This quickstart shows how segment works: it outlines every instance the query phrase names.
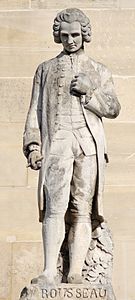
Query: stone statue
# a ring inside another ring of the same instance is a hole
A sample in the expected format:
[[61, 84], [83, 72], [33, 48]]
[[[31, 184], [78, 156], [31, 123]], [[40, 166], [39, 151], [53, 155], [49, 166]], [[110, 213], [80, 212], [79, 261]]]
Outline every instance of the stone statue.
[[75, 8], [66, 9], [58, 13], [54, 21], [53, 30], [54, 41], [57, 43], [62, 43], [63, 49], [61, 53], [56, 57], [42, 63], [38, 67], [34, 78], [31, 102], [25, 127], [24, 138], [24, 153], [28, 160], [28, 166], [35, 170], [40, 170], [39, 175], [38, 195], [39, 213], [39, 218], [42, 223], [42, 228], [44, 252], [44, 272], [36, 278], [32, 280], [32, 284], [39, 284], [43, 282], [45, 286], [52, 286], [57, 284], [57, 263], [60, 250], [65, 237], [65, 232], [68, 233], [67, 239], [69, 255], [69, 268], [66, 281], [70, 284], [81, 284], [83, 280], [82, 272], [85, 260], [92, 238], [92, 231], [98, 235], [104, 221], [102, 205], [102, 195], [104, 184], [104, 173], [107, 157], [106, 146], [102, 118], [116, 118], [120, 110], [120, 105], [115, 94], [113, 82], [110, 71], [103, 65], [88, 57], [84, 52], [84, 42], [91, 42], [91, 28], [90, 21], [82, 11]]

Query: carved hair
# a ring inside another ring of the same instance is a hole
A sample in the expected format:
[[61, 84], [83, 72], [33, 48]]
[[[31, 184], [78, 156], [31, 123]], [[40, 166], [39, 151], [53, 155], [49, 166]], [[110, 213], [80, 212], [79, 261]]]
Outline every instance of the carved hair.
[[69, 8], [71, 9], [66, 9], [58, 13], [55, 19], [54, 18], [53, 31], [54, 41], [57, 43], [61, 43], [60, 34], [60, 26], [62, 21], [69, 23], [71, 23], [75, 21], [77, 21], [79, 22], [81, 26], [81, 30], [82, 34], [83, 42], [87, 42], [87, 43], [91, 41], [91, 28], [90, 21], [82, 11], [78, 9], [74, 8]]

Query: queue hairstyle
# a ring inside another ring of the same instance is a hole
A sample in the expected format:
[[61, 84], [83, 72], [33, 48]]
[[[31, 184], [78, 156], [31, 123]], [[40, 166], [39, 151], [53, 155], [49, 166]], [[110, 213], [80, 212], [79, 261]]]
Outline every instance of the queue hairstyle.
[[60, 34], [60, 26], [62, 21], [69, 23], [71, 23], [75, 21], [77, 21], [79, 22], [81, 26], [81, 30], [82, 34], [83, 42], [87, 42], [87, 43], [91, 41], [91, 27], [89, 18], [80, 10], [75, 8], [68, 8], [70, 9], [66, 9], [58, 13], [55, 19], [54, 18], [53, 31], [54, 41], [57, 43], [61, 43]]

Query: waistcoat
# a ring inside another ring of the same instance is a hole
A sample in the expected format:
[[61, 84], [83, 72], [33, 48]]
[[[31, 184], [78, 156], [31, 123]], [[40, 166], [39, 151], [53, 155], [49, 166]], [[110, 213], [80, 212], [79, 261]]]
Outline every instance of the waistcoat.
[[57, 66], [58, 76], [58, 93], [57, 112], [56, 121], [58, 125], [58, 130], [62, 129], [72, 131], [79, 143], [85, 155], [92, 155], [96, 153], [95, 145], [92, 137], [90, 132], [87, 127], [85, 119], [83, 113], [80, 101], [80, 97], [75, 96], [70, 93], [70, 88], [71, 82], [74, 78], [74, 76], [80, 72], [78, 55], [74, 54], [64, 55], [61, 59], [58, 58]]

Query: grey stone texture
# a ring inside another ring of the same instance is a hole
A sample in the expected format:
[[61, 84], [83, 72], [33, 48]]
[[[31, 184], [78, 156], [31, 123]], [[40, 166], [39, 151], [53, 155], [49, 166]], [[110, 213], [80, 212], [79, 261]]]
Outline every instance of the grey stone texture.
[[[37, 174], [33, 171], [25, 169], [25, 161], [21, 151], [23, 126], [28, 106], [32, 79], [36, 66], [43, 61], [56, 56], [60, 52], [60, 47], [54, 48], [51, 29], [52, 23], [52, 17], [55, 16], [57, 9], [62, 9], [64, 1], [52, 1], [0, 0], [0, 6], [1, 32], [0, 52], [1, 62], [0, 74], [1, 86], [0, 93], [1, 103], [5, 98], [5, 106], [3, 106], [3, 117], [1, 116], [0, 130], [1, 142], [1, 157], [4, 157], [4, 162], [1, 167], [2, 168], [0, 181], [4, 186], [0, 187], [1, 206], [0, 221], [0, 235], [1, 245], [0, 272], [1, 277], [0, 282], [0, 300], [10, 300], [18, 299], [22, 288], [29, 280], [29, 275], [25, 273], [25, 278], [21, 279], [22, 274], [21, 269], [19, 274], [16, 278], [16, 284], [11, 284], [14, 279], [14, 275], [10, 276], [14, 262], [11, 255], [18, 256], [19, 249], [27, 248], [26, 243], [31, 240], [28, 244], [30, 252], [34, 245], [37, 249], [41, 249], [37, 240], [41, 240], [41, 227], [37, 221], [38, 215], [36, 199]], [[135, 247], [134, 214], [135, 210], [134, 203], [135, 188], [134, 179], [135, 170], [134, 165], [134, 134], [135, 130], [134, 115], [134, 94], [135, 66], [134, 35], [135, 11], [134, 13], [135, 4], [134, 0], [120, 0], [116, 2], [110, 1], [85, 1], [78, 2], [77, 6], [83, 9], [88, 9], [92, 25], [93, 34], [92, 43], [85, 48], [88, 55], [105, 64], [110, 68], [115, 76], [114, 79], [118, 97], [122, 106], [122, 110], [120, 115], [116, 121], [105, 123], [105, 128], [108, 144], [108, 148], [110, 159], [110, 164], [106, 170], [108, 173], [106, 177], [109, 185], [105, 186], [104, 201], [104, 214], [109, 223], [114, 236], [114, 254], [113, 285], [118, 300], [134, 300], [134, 286], [135, 270], [134, 259]], [[8, 243], [10, 239], [14, 243], [16, 238], [17, 243], [17, 247], [13, 247], [13, 253], [11, 250], [13, 244]], [[44, 31], [45, 25], [45, 20], [44, 13], [48, 21], [47, 31]], [[11, 85], [14, 79], [17, 87], [13, 90]], [[126, 167], [122, 166], [121, 155], [126, 155], [123, 163]], [[75, 6], [73, 2], [66, 3], [66, 7]], [[24, 251], [20, 251], [22, 256], [21, 260], [26, 259]], [[25, 111], [19, 103], [21, 99], [24, 103]], [[23, 85], [23, 99], [22, 99], [20, 89]], [[7, 102], [12, 106], [14, 113], [12, 114], [9, 106]], [[12, 149], [13, 156], [9, 155], [10, 146]], [[129, 163], [132, 171], [127, 172]], [[15, 146], [21, 157], [15, 153]], [[42, 31], [42, 39], [37, 37]], [[40, 271], [35, 269], [34, 276]], [[19, 104], [21, 107], [21, 114], [18, 110]], [[14, 294], [10, 293], [12, 288], [14, 289]], [[26, 177], [23, 175], [23, 169], [26, 173]], [[49, 9], [45, 9], [45, 2]], [[9, 100], [12, 92], [12, 101]], [[4, 164], [6, 164], [6, 172], [4, 169]], [[129, 185], [125, 185], [127, 179]], [[31, 12], [31, 8], [36, 10]], [[100, 43], [96, 43], [99, 38]], [[3, 179], [3, 174], [7, 175]], [[100, 39], [102, 34], [103, 40]], [[15, 163], [12, 163], [12, 158]], [[114, 174], [117, 175], [114, 179]], [[8, 155], [6, 155], [6, 148]], [[113, 186], [111, 179], [113, 179]], [[25, 22], [28, 26], [24, 25]], [[99, 27], [100, 31], [98, 36]], [[7, 92], [6, 84], [8, 88]]]
[[[21, 133], [22, 135], [22, 129], [20, 125], [20, 124], [1, 123], [0, 133], [1, 137], [0, 144], [0, 157], [1, 155], [0, 167], [1, 171], [0, 176], [0, 187], [21, 186], [25, 186], [27, 181], [27, 179], [25, 167], [25, 162], [22, 154], [22, 159], [20, 162], [20, 157], [21, 145], [17, 142], [17, 138], [18, 140]], [[16, 173], [13, 177], [13, 175], [15, 170], [15, 166], [17, 166]], [[7, 151], [5, 153], [5, 147], [7, 147]], [[10, 148], [9, 146], [10, 143]]]
[[[45, 298], [66, 299], [70, 297], [71, 299], [78, 298], [85, 298], [111, 300], [116, 300], [112, 288], [111, 283], [113, 255], [113, 246], [112, 241], [111, 234], [106, 223], [101, 224], [101, 231], [98, 235], [96, 231], [93, 234], [92, 240], [89, 248], [82, 272], [83, 276], [83, 284], [79, 284], [75, 285], [71, 284], [62, 284], [58, 283], [55, 285], [47, 288], [44, 282], [42, 282], [38, 285], [31, 284], [28, 288], [24, 288], [21, 293], [20, 299], [38, 299]], [[29, 279], [34, 273], [33, 270], [33, 266], [36, 266], [36, 258], [38, 254], [35, 252], [37, 248], [34, 248], [34, 256], [33, 253], [33, 249], [32, 249], [30, 257], [27, 248], [27, 244], [22, 253], [19, 250], [19, 258], [16, 254], [15, 261], [15, 274], [17, 278], [19, 276], [18, 269], [21, 274], [21, 279], [25, 278], [28, 272]], [[69, 265], [67, 249], [67, 242], [66, 239], [61, 250], [61, 254], [59, 257], [57, 268], [59, 277], [58, 282], [61, 282], [62, 277], [68, 274]], [[42, 265], [38, 265], [39, 271], [40, 271]], [[63, 267], [65, 271], [63, 272]]]
[[[2, 65], [4, 70], [6, 65], [10, 72], [10, 63], [13, 67], [13, 61], [16, 61], [15, 68], [10, 76], [15, 76], [15, 70], [21, 73], [16, 76], [33, 76], [34, 70], [39, 62], [45, 59], [51, 58], [56, 55], [56, 52], [48, 54], [50, 53], [45, 50], [60, 52], [60, 46], [54, 44], [52, 34], [52, 21], [56, 14], [56, 10], [46, 9], [48, 10], [28, 11], [18, 11], [12, 12], [12, 15], [6, 12], [0, 12], [0, 42], [2, 59]], [[135, 58], [134, 49], [134, 42], [135, 30], [134, 26], [135, 14], [134, 8], [130, 10], [85, 10], [85, 13], [89, 16], [91, 21], [93, 34], [91, 44], [86, 46], [88, 55], [95, 58], [95, 60], [100, 61], [108, 66], [112, 70], [113, 74], [126, 75], [134, 75], [134, 66], [133, 62]], [[22, 75], [21, 70], [25, 68], [25, 75]], [[44, 28], [49, 28], [45, 33]], [[7, 48], [10, 47], [11, 54]], [[3, 74], [8, 71], [1, 71]], [[6, 48], [4, 52], [2, 48]], [[7, 58], [9, 62], [7, 66]], [[47, 17], [44, 17], [45, 13]], [[12, 56], [13, 54], [14, 60], [13, 60]]]
[[[25, 284], [28, 285], [33, 277], [35, 277], [37, 273], [35, 272], [41, 273], [42, 269], [42, 267], [43, 261], [42, 263], [43, 251], [42, 246], [40, 242], [34, 242], [36, 243], [30, 242], [29, 242], [22, 243], [14, 243], [13, 246], [13, 256], [12, 263], [13, 261], [12, 274], [12, 293], [11, 295], [12, 299], [19, 299], [19, 295], [23, 285]], [[38, 259], [38, 263], [37, 265], [37, 261]], [[19, 277], [19, 282], [18, 280]]]
[[[26, 111], [28, 108], [28, 102], [27, 98], [30, 97], [31, 80], [27, 80], [22, 78], [18, 80], [18, 78], [9, 78], [11, 79], [4, 78], [0, 78], [1, 102], [0, 122], [15, 123], [20, 123], [24, 121], [24, 116], [25, 118]], [[23, 128], [22, 126], [22, 130], [23, 132]], [[10, 94], [9, 92], [10, 89]]]
[[[92, 236], [92, 238], [86, 257], [82, 271], [83, 281], [84, 284], [89, 284], [90, 287], [93, 284], [105, 286], [106, 285], [111, 286], [112, 277], [113, 255], [113, 245], [111, 233], [107, 225], [107, 223], [103, 222], [97, 230], [93, 231]], [[63, 278], [63, 282], [67, 282], [67, 277], [69, 270], [69, 254], [67, 250], [68, 246], [67, 235], [62, 246], [58, 261], [58, 267], [57, 265], [58, 274], [60, 278], [60, 283]]]
[[17, 9], [21, 10], [30, 8], [30, 1], [28, 0], [1, 0], [0, 3], [0, 10], [17, 10]]
[[20, 298], [20, 300], [31, 300], [50, 299], [54, 298], [57, 300], [64, 299], [66, 300], [70, 298], [74, 300], [79, 298], [83, 299], [85, 298], [101, 300], [103, 299], [106, 300], [116, 300], [112, 288], [109, 286], [95, 285], [94, 284], [90, 286], [81, 284], [76, 285], [70, 284], [68, 286], [64, 284], [62, 284], [57, 287], [49, 288], [51, 289], [40, 288], [36, 285], [32, 285], [23, 289]]
[[[104, 220], [102, 208], [102, 194], [104, 186], [104, 179], [105, 159], [107, 163], [107, 152], [103, 126], [101, 120], [104, 117], [110, 119], [114, 119], [119, 115], [120, 107], [114, 88], [111, 72], [103, 65], [94, 61], [85, 54], [84, 47], [85, 42], [90, 42], [91, 30], [88, 18], [80, 11], [76, 9], [70, 9], [58, 14], [54, 22], [53, 29], [54, 41], [57, 43], [62, 43], [63, 51], [56, 57], [39, 65], [34, 76], [31, 101], [27, 116], [23, 138], [23, 150], [28, 162], [28, 166], [35, 170], [40, 169], [39, 177], [38, 190], [39, 219], [43, 223], [42, 229], [44, 252], [44, 265], [43, 274], [31, 282], [38, 283], [44, 278], [44, 284], [50, 284], [54, 283], [57, 272], [56, 268], [58, 256], [64, 237], [68, 235], [67, 244], [63, 251], [63, 275], [60, 282], [75, 283], [82, 283], [82, 268], [91, 239], [91, 231], [96, 232], [97, 246], [100, 253], [96, 253], [98, 260], [94, 266], [85, 267], [85, 276], [87, 281], [105, 284], [107, 280], [111, 281], [112, 261], [112, 257], [108, 261], [108, 254], [111, 254], [112, 249], [111, 240], [107, 231], [100, 223]], [[67, 246], [69, 250], [69, 269], [67, 273], [64, 262], [67, 254], [66, 250]], [[66, 22], [67, 12], [73, 21], [70, 23]], [[93, 255], [89, 261], [91, 265], [94, 261]], [[96, 274], [93, 281], [93, 272]], [[65, 229], [68, 225], [68, 231]], [[77, 251], [80, 246], [80, 252]], [[102, 246], [100, 250], [100, 243]], [[104, 257], [104, 250], [106, 253]]]
[[[2, 215], [0, 221], [0, 229], [1, 239], [8, 239], [9, 236], [15, 236], [17, 240], [30, 240], [34, 241], [39, 240], [41, 239], [40, 226], [37, 221], [38, 217], [37, 205], [36, 198], [36, 189], [32, 188], [20, 187], [2, 187], [0, 188], [1, 200], [1, 204], [2, 210], [1, 208]], [[31, 222], [28, 221], [31, 219]], [[13, 211], [12, 215], [11, 211]]]
[[12, 264], [11, 244], [7, 244], [6, 242], [0, 242], [0, 251], [2, 260], [1, 258], [0, 263], [0, 295], [1, 299], [9, 299], [11, 294], [11, 280], [12, 276], [11, 272]]
[[118, 4], [120, 8], [135, 8], [135, 1], [133, 0], [119, 0]]
[[[73, 0], [75, 1], [69, 0], [68, 5], [68, 7], [79, 7], [80, 9], [83, 8], [105, 8], [103, 7], [109, 8], [113, 8], [117, 7], [118, 3], [117, 0], [87, 0], [83, 2], [80, 0]], [[31, 4], [32, 8], [46, 9], [51, 8], [65, 9], [67, 7], [67, 3], [66, 0], [62, 1], [63, 0], [51, 0], [53, 1], [45, 0], [31, 0]]]
[[[122, 189], [123, 185], [119, 186], [112, 185], [111, 187], [106, 185], [105, 189], [104, 200], [104, 213], [106, 217], [109, 221], [110, 228], [111, 228], [113, 233], [114, 231], [117, 238], [119, 236], [123, 238], [123, 240], [128, 241], [129, 239], [134, 241], [134, 238], [131, 236], [134, 236], [135, 232], [134, 225], [134, 213], [135, 207], [133, 199], [134, 199], [134, 194], [135, 190], [134, 186], [130, 185], [124, 185], [123, 191]], [[123, 217], [120, 222], [120, 213]], [[133, 228], [131, 233], [131, 229], [129, 233], [129, 227]], [[125, 212], [127, 212], [126, 216], [125, 217]], [[117, 230], [118, 227], [118, 232]]]

